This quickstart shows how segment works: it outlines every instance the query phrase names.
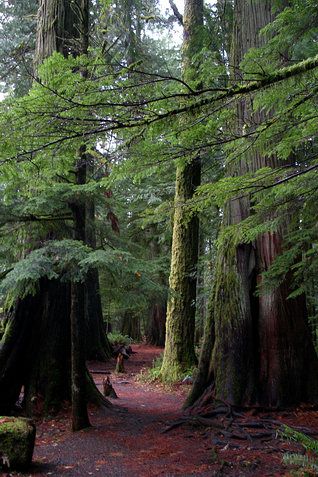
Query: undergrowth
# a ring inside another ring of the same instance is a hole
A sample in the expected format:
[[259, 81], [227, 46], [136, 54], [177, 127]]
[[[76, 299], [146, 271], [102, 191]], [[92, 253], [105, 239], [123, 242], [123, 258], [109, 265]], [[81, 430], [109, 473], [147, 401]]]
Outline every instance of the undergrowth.
[[133, 340], [133, 339], [126, 335], [120, 334], [122, 333], [116, 333], [112, 332], [107, 334], [107, 337], [111, 345], [116, 346], [120, 345], [125, 346], [132, 344]]
[[183, 372], [176, 380], [171, 382], [167, 382], [162, 380], [161, 371], [163, 360], [163, 353], [162, 353], [153, 360], [152, 367], [146, 370], [141, 370], [138, 376], [139, 381], [152, 383], [157, 381], [167, 385], [173, 384], [181, 381], [186, 377], [192, 377], [195, 372], [195, 368], [190, 369]]
[[299, 468], [292, 474], [295, 476], [309, 477], [318, 475], [318, 441], [310, 437], [287, 426], [284, 426], [284, 429], [280, 432], [280, 436], [291, 441], [299, 443], [302, 445], [306, 452], [305, 454], [297, 453], [286, 453], [283, 457], [283, 462], [287, 465], [292, 465]]

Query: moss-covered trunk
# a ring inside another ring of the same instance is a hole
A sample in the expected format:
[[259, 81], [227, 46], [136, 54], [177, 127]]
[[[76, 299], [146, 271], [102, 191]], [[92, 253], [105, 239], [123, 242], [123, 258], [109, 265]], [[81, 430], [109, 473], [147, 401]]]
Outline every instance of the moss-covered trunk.
[[[300, 297], [294, 300], [286, 299], [291, 291], [291, 276], [287, 277], [280, 287], [270, 292], [262, 293], [261, 274], [268, 269], [270, 265], [281, 251], [283, 239], [283, 228], [275, 233], [264, 234], [254, 243], [237, 245], [231, 225], [238, 224], [250, 215], [250, 202], [247, 196], [230, 201], [225, 207], [223, 228], [220, 236], [215, 281], [213, 287], [210, 323], [215, 323], [215, 329], [210, 335], [206, 334], [204, 347], [209, 351], [215, 335], [213, 352], [210, 357], [210, 366], [200, 362], [201, 373], [196, 381], [187, 404], [191, 404], [202, 394], [213, 378], [213, 396], [237, 405], [260, 404], [266, 406], [284, 406], [304, 401], [311, 402], [317, 400], [317, 360], [310, 337], [306, 319], [306, 309], [304, 297]], [[239, 65], [245, 53], [252, 47], [259, 47], [265, 39], [259, 36], [259, 31], [273, 19], [272, 2], [268, 0], [236, 0], [232, 60], [234, 67], [234, 75], [239, 81], [240, 75]], [[273, 168], [279, 166], [276, 156], [267, 156], [254, 149], [252, 143], [247, 154], [228, 168], [228, 175], [240, 175], [250, 171], [256, 171], [265, 166]], [[237, 129], [240, 134], [248, 127], [253, 129], [265, 119], [263, 114], [253, 114], [253, 97], [237, 102]], [[255, 293], [259, 283], [261, 295], [257, 297]]]
[[[176, 174], [176, 187], [174, 209], [171, 268], [169, 280], [170, 292], [167, 309], [165, 349], [161, 373], [162, 379], [167, 381], [176, 380], [186, 370], [192, 367], [197, 362], [194, 347], [195, 320], [196, 306], [196, 273], [198, 257], [199, 237], [199, 221], [197, 215], [188, 220], [185, 204], [192, 198], [195, 190], [201, 180], [201, 165], [200, 158], [196, 157], [183, 164], [178, 164]], [[186, 0], [183, 19], [184, 29], [183, 56], [183, 75], [186, 80], [193, 80], [194, 71], [193, 64], [193, 57], [201, 48], [201, 40], [203, 21], [203, 0]]]

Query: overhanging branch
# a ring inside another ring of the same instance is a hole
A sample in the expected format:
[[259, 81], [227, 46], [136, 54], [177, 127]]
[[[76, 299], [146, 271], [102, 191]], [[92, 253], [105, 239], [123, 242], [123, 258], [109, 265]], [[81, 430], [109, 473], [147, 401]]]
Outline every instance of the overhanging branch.
[[183, 16], [179, 11], [176, 5], [173, 0], [169, 0], [169, 5], [170, 3], [171, 8], [173, 11], [174, 15], [177, 19], [181, 26], [183, 26]]

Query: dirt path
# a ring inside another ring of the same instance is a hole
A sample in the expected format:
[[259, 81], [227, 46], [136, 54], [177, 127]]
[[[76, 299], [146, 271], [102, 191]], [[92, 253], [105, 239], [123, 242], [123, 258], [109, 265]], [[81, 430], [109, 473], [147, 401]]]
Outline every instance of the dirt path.
[[[158, 348], [136, 345], [132, 348], [137, 352], [125, 363], [126, 374], [118, 376], [112, 374], [110, 378], [120, 399], [112, 400], [115, 409], [90, 409], [90, 417], [93, 428], [74, 434], [69, 431], [64, 414], [55, 419], [38, 424], [37, 443], [34, 455], [34, 465], [31, 475], [72, 476], [96, 475], [111, 477], [117, 477], [192, 476], [212, 476], [208, 455], [212, 446], [210, 442], [197, 437], [194, 433], [184, 429], [166, 434], [162, 433], [166, 426], [180, 415], [180, 408], [187, 390], [184, 386], [169, 392], [161, 387], [136, 381], [136, 374], [152, 365], [153, 359], [163, 351]], [[90, 369], [114, 371], [115, 361], [108, 364], [90, 363]], [[94, 374], [95, 381], [101, 390], [103, 374]]]
[[[249, 442], [239, 442], [237, 446], [216, 445], [213, 429], [184, 426], [179, 427], [167, 433], [162, 432], [168, 424], [179, 417], [181, 405], [188, 390], [187, 386], [175, 386], [171, 391], [157, 385], [142, 383], [136, 380], [136, 375], [143, 368], [150, 367], [154, 358], [160, 354], [161, 350], [157, 348], [138, 345], [132, 348], [137, 352], [125, 364], [127, 373], [121, 376], [111, 375], [111, 380], [120, 399], [112, 400], [114, 409], [90, 409], [90, 417], [93, 428], [76, 433], [70, 433], [67, 411], [54, 418], [37, 423], [37, 438], [34, 456], [34, 465], [28, 474], [3, 474], [1, 475], [68, 476], [145, 477], [198, 476], [202, 477], [223, 476], [277, 476], [288, 475], [281, 463], [282, 450], [291, 444], [285, 443], [277, 447], [277, 441], [261, 444], [257, 449]], [[90, 363], [90, 369], [114, 371], [115, 361], [108, 364]], [[95, 373], [94, 378], [100, 389], [103, 376]]]

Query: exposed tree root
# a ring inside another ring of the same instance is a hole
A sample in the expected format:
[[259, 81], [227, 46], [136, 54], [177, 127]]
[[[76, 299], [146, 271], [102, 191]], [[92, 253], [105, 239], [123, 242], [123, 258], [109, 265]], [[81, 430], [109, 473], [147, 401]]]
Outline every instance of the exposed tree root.
[[[284, 423], [280, 420], [275, 419], [270, 416], [261, 416], [259, 407], [256, 415], [251, 414], [251, 409], [240, 410], [226, 402], [219, 400], [215, 400], [212, 407], [211, 399], [209, 403], [203, 399], [205, 405], [200, 407], [201, 412], [194, 414], [194, 408], [189, 408], [184, 416], [171, 424], [161, 432], [165, 433], [183, 425], [188, 425], [192, 427], [209, 427], [213, 433], [213, 443], [224, 448], [235, 448], [240, 447], [239, 441], [244, 441], [255, 447], [256, 442], [263, 443], [277, 439], [278, 433], [284, 430]], [[293, 429], [311, 436], [318, 436], [318, 430], [292, 425]]]

